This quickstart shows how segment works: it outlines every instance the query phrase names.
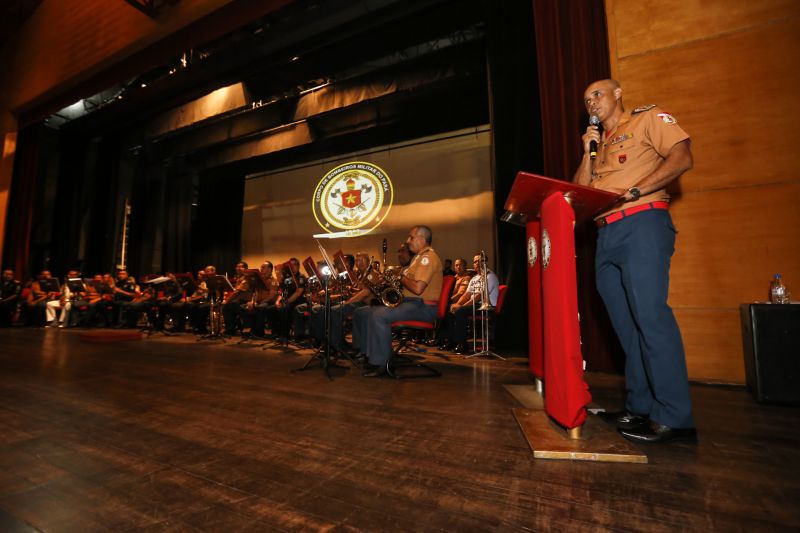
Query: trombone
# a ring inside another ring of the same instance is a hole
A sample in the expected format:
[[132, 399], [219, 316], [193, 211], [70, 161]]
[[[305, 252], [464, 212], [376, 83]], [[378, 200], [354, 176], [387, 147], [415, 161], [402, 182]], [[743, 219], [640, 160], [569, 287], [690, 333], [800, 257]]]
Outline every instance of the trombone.
[[[488, 271], [486, 255], [484, 250], [481, 250], [479, 267], [481, 304], [478, 308], [474, 298], [472, 302], [473, 308], [473, 353], [465, 358], [487, 355], [504, 360], [506, 359], [490, 350], [490, 335], [489, 312], [495, 308], [491, 303], [490, 293], [488, 281]], [[477, 331], [478, 321], [477, 312], [480, 312], [482, 347], [483, 348], [479, 353], [477, 350]]]

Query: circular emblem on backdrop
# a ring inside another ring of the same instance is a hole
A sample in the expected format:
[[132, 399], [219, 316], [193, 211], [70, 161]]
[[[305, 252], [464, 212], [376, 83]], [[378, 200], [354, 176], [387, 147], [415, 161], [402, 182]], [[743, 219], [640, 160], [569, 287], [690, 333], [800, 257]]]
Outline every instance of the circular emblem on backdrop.
[[550, 261], [551, 251], [551, 243], [550, 239], [549, 234], [545, 228], [542, 233], [542, 263], [545, 270], [548, 266]]
[[529, 237], [527, 245], [527, 252], [528, 266], [532, 268], [534, 267], [538, 258], [538, 245], [536, 239], [533, 237]]
[[386, 217], [391, 207], [393, 199], [393, 188], [388, 175], [380, 168], [368, 162], [348, 162], [329, 171], [319, 182], [312, 197], [313, 213], [319, 225], [329, 233], [343, 231], [352, 236], [365, 234], [376, 228]]

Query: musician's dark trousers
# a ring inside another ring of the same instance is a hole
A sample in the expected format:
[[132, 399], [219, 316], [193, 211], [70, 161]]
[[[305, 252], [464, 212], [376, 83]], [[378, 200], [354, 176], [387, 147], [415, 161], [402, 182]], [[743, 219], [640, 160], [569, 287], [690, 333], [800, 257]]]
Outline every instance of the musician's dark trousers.
[[[343, 349], [344, 325], [343, 320], [352, 315], [355, 310], [364, 305], [363, 303], [343, 303], [331, 306], [330, 315], [330, 324], [329, 339], [331, 347], [339, 350]], [[324, 306], [321, 306], [312, 316], [310, 324], [311, 334], [317, 340], [324, 342], [325, 330], [325, 317]]]

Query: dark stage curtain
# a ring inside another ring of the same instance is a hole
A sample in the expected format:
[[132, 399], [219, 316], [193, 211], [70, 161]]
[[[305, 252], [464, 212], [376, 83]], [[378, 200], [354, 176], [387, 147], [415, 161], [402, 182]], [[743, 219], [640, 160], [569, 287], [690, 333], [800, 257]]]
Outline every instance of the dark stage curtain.
[[[580, 137], [588, 122], [588, 117], [582, 103], [583, 91], [590, 82], [610, 76], [608, 41], [606, 27], [604, 2], [596, 0], [533, 0], [541, 107], [544, 174], [555, 178], [571, 180], [582, 155]], [[623, 369], [622, 353], [595, 285], [593, 264], [595, 251], [596, 228], [588, 222], [576, 228], [577, 275], [583, 354], [589, 370], [618, 371]]]
[[219, 274], [233, 274], [235, 265], [241, 258], [241, 240], [242, 208], [244, 201], [244, 175], [223, 167], [200, 172], [197, 205], [197, 217], [192, 229], [191, 246], [191, 264], [199, 269], [207, 265], [215, 265]]
[[33, 265], [29, 264], [31, 234], [33, 225], [34, 206], [37, 192], [38, 173], [42, 126], [36, 125], [27, 127], [19, 131], [14, 162], [14, 168], [6, 217], [6, 232], [3, 254], [4, 268], [12, 268], [17, 278], [22, 281], [38, 272], [42, 265]]
[[504, 213], [504, 205], [518, 170], [542, 171], [542, 147], [541, 116], [539, 104], [539, 83], [536, 66], [536, 52], [532, 9], [529, 1], [516, 1], [489, 2], [487, 18], [490, 115], [493, 139], [493, 162], [495, 186], [495, 213], [497, 217], [498, 249], [498, 275], [509, 287], [503, 311], [504, 319], [497, 322], [497, 344], [499, 348], [527, 349], [528, 341], [527, 328], [519, 326], [527, 323], [527, 284], [525, 232], [523, 228], [499, 221], [499, 217]]

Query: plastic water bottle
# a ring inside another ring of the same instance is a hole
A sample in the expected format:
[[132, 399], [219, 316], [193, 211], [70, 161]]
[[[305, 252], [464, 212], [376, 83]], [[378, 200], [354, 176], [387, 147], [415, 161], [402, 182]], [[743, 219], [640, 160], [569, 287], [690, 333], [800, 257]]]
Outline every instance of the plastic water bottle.
[[776, 274], [774, 278], [771, 283], [770, 290], [770, 299], [773, 304], [781, 304], [788, 303], [788, 299], [787, 290], [783, 282], [780, 274]]

